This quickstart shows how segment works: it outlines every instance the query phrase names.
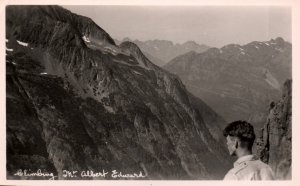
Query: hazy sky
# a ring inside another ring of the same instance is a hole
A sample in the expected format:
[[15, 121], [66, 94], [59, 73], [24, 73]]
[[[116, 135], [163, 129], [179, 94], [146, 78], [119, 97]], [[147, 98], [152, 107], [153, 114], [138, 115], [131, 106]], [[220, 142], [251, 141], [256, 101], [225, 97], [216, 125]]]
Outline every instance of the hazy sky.
[[175, 43], [182, 43], [186, 41], [193, 40], [200, 44], [205, 44], [216, 47], [220, 47], [230, 43], [243, 44], [253, 41], [265, 41], [279, 36], [291, 42], [291, 9], [288, 7], [262, 7], [254, 6], [250, 7], [206, 6], [63, 6], [74, 13], [92, 18], [96, 24], [97, 24], [107, 32], [114, 38], [120, 40], [127, 37], [144, 41], [156, 39], [169, 40]]

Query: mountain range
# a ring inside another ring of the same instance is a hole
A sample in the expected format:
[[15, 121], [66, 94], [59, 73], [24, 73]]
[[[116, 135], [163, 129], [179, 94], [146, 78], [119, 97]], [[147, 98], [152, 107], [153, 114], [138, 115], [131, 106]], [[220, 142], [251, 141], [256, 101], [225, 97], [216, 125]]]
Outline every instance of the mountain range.
[[[232, 165], [223, 139], [221, 130], [225, 123], [224, 119], [220, 116], [204, 102], [190, 93], [178, 77], [159, 67], [146, 58], [137, 45], [128, 41], [116, 45], [111, 36], [89, 18], [78, 15], [58, 6], [11, 6], [6, 6], [6, 115], [7, 179], [49, 179], [50, 174], [55, 179], [136, 179], [122, 177], [84, 176], [79, 172], [90, 171], [88, 172], [116, 171], [126, 175], [142, 174], [144, 179], [221, 179]], [[48, 175], [35, 174], [40, 171]]]
[[[210, 48], [209, 46], [203, 44], [199, 44], [194, 41], [188, 41], [181, 44], [177, 43], [175, 45], [172, 41], [164, 40], [157, 40], [159, 39], [143, 41], [137, 40], [133, 40], [129, 38], [124, 38], [123, 41], [129, 41], [134, 43], [138, 46], [148, 59], [152, 61], [155, 65], [162, 66], [174, 58], [178, 56], [186, 53], [192, 51], [199, 53], [203, 52]], [[115, 40], [117, 44], [122, 42], [121, 41]]]
[[211, 48], [205, 52], [200, 53], [190, 52], [177, 57], [169, 62], [163, 67], [168, 71], [178, 75], [191, 93], [205, 101], [209, 106], [219, 114], [228, 122], [236, 120], [246, 120], [256, 125], [257, 129], [262, 127], [267, 118], [269, 106], [271, 102], [280, 98], [282, 86], [286, 80], [291, 78], [292, 74], [292, 47], [291, 43], [285, 41], [279, 37], [265, 42], [255, 41], [244, 45], [230, 44], [220, 48]]

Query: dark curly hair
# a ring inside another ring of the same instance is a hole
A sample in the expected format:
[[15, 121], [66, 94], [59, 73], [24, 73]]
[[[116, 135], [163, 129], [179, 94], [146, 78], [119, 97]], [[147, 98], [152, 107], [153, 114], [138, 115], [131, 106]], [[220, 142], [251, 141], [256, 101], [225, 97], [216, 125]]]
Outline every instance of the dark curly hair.
[[239, 120], [228, 124], [224, 130], [223, 129], [223, 134], [225, 137], [230, 136], [236, 137], [240, 139], [242, 147], [246, 147], [250, 150], [251, 150], [256, 137], [254, 131], [254, 129], [252, 125], [246, 121], [243, 121]]

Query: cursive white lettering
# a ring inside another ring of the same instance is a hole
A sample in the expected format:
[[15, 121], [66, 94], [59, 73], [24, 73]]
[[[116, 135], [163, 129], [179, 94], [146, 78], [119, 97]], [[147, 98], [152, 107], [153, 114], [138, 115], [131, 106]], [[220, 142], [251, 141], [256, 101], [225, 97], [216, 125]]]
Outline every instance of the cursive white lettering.
[[141, 171], [138, 173], [123, 174], [122, 172], [119, 172], [115, 170], [113, 170], [111, 176], [113, 178], [144, 178], [147, 176], [143, 175], [143, 173]]
[[[62, 170], [61, 175], [64, 178], [74, 178], [76, 179], [77, 177], [84, 178], [100, 178], [98, 177], [104, 178], [108, 178], [109, 172], [102, 169], [102, 171], [97, 171], [89, 170], [78, 172], [80, 171], [68, 170]], [[54, 180], [59, 176], [55, 176], [54, 173], [39, 169], [35, 171], [33, 171], [29, 169], [18, 169], [14, 174], [14, 176], [27, 177], [44, 177], [50, 180]], [[136, 178], [145, 178], [146, 176], [141, 170], [137, 173], [125, 173], [120, 171], [114, 170], [113, 169], [110, 173], [110, 178], [116, 179], [121, 178], [119, 179]]]
[[104, 177], [109, 173], [104, 170], [102, 170], [102, 172], [87, 171], [82, 171], [81, 173], [81, 177]]
[[74, 171], [64, 170], [62, 172], [63, 174], [61, 175], [65, 178], [67, 177], [74, 178], [72, 177], [77, 177], [77, 175], [78, 171]]
[[54, 176], [54, 174], [50, 172], [51, 173], [44, 171], [43, 173], [41, 169], [39, 169], [36, 171], [35, 172], [30, 170], [29, 168], [29, 170], [25, 169], [24, 170], [20, 169], [13, 175], [17, 176], [32, 177], [50, 177], [49, 180], [53, 180], [58, 176]]

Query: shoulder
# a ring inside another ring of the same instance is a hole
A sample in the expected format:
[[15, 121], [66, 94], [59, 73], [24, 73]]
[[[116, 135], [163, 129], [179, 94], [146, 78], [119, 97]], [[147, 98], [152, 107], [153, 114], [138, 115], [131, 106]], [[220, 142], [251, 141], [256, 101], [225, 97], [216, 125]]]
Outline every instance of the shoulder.
[[224, 179], [225, 180], [239, 180], [243, 179], [243, 176], [246, 169], [247, 171], [248, 164], [245, 164], [243, 163], [239, 165], [234, 167], [235, 168], [230, 169], [226, 175]]
[[252, 169], [259, 170], [271, 170], [271, 169], [269, 165], [265, 163], [260, 160], [257, 160], [253, 161], [249, 161], [248, 163], [250, 168], [251, 167]]
[[254, 173], [253, 174], [254, 178], [252, 179], [261, 180], [273, 180], [274, 178], [274, 174], [272, 170], [269, 165], [268, 165], [264, 163], [260, 160], [256, 160], [254, 161], [250, 161], [249, 164], [249, 171]]
[[249, 164], [250, 163], [244, 162], [241, 163], [232, 170], [232, 173], [236, 176], [238, 180], [243, 180], [248, 178], [245, 178], [246, 175], [248, 175], [252, 168], [251, 167]]
[[274, 175], [274, 174], [270, 166], [260, 161], [261, 162], [260, 165], [260, 176], [262, 180], [273, 180], [275, 178]]
[[230, 170], [225, 177], [227, 177], [227, 179], [236, 180], [271, 180], [274, 178], [273, 173], [271, 169], [268, 165], [264, 163], [259, 160], [255, 160], [251, 161], [246, 161], [241, 163], [237, 166]]
[[236, 172], [235, 168], [231, 168], [233, 169], [229, 170], [227, 174], [225, 175], [224, 180], [238, 180], [238, 178], [235, 173]]

